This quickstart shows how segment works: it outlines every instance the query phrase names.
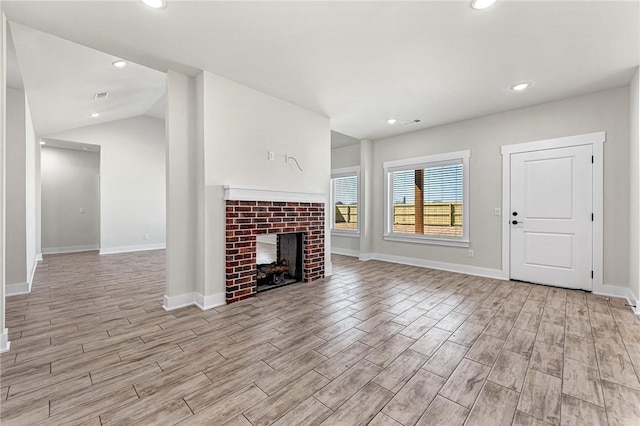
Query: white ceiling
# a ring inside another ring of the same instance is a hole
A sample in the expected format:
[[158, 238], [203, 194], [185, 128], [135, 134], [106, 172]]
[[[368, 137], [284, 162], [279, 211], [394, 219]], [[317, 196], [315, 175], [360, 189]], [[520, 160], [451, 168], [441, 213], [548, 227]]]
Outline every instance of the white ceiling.
[[[169, 0], [166, 8], [154, 11], [138, 1], [1, 1], [9, 19], [162, 71], [172, 68], [192, 75], [204, 69], [330, 117], [332, 130], [355, 137], [373, 139], [608, 88], [627, 85], [640, 61], [639, 1], [500, 1], [490, 9], [476, 12], [467, 1], [355, 1], [292, 1], [187, 1]], [[508, 90], [511, 84], [523, 80], [533, 80], [532, 87], [521, 94]], [[406, 127], [399, 123], [418, 117], [423, 123]], [[392, 127], [385, 120], [393, 115], [400, 122]]]
[[[16, 23], [10, 23], [10, 29], [24, 86], [27, 93], [33, 121], [37, 134], [46, 135], [65, 130], [146, 114], [158, 116], [156, 101], [164, 99], [165, 85], [165, 74], [156, 70], [132, 63], [121, 69], [112, 66], [112, 62], [120, 58]], [[109, 92], [107, 99], [94, 100], [94, 95], [98, 92]], [[95, 111], [101, 115], [96, 118], [89, 117]], [[8, 64], [13, 61], [8, 57]]]

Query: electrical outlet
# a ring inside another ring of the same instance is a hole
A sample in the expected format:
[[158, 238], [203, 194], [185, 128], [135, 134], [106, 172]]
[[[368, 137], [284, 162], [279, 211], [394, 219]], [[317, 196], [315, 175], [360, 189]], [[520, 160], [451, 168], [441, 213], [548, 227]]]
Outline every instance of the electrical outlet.
[[85, 208], [79, 208], [79, 212], [80, 214], [84, 214], [85, 212]]
[[499, 208], [495, 208], [494, 211], [494, 216], [501, 216], [501, 209]]
[[468, 253], [468, 256], [471, 258], [475, 257], [474, 256], [474, 250], [470, 249]]
[[289, 162], [289, 158], [288, 154], [285, 154], [285, 163], [288, 163]]
[[149, 240], [149, 235], [150, 234], [146, 233], [143, 235], [143, 239], [145, 240]]
[[268, 160], [273, 161], [275, 160], [275, 155], [273, 151], [268, 151]]

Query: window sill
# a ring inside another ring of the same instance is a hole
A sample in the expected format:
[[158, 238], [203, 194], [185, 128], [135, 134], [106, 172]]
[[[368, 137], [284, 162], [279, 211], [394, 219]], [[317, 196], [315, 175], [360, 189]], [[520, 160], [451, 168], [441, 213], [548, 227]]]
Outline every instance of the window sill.
[[422, 244], [436, 245], [458, 247], [470, 247], [470, 240], [454, 239], [444, 239], [429, 237], [414, 236], [406, 235], [388, 234], [383, 236], [384, 240], [389, 241], [404, 242]]
[[331, 230], [331, 235], [334, 236], [358, 238], [360, 237], [360, 232], [356, 231], [351, 231], [335, 230]]

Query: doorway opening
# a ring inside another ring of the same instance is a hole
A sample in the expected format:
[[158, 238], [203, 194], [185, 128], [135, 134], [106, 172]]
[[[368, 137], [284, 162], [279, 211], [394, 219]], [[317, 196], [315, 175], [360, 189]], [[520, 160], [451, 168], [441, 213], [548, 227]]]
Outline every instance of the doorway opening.
[[100, 146], [55, 140], [46, 140], [41, 147], [41, 220], [42, 252], [46, 254], [99, 250], [100, 246]]

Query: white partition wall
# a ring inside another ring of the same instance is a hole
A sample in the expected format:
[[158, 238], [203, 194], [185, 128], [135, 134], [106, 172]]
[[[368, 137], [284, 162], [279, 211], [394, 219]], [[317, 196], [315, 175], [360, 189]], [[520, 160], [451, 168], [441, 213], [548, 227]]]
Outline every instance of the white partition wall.
[[639, 67], [629, 87], [630, 91], [630, 181], [629, 187], [630, 191], [629, 197], [630, 203], [630, 221], [629, 232], [630, 236], [629, 259], [629, 280], [630, 301], [636, 305], [636, 313], [640, 314], [640, 308], [637, 303], [640, 299], [640, 171], [640, 110], [639, 106], [640, 94], [640, 67]]
[[5, 327], [5, 232], [5, 128], [5, 118], [6, 96], [5, 90], [6, 86], [6, 65], [5, 61], [6, 53], [6, 19], [3, 12], [0, 11], [0, 353], [9, 350], [10, 344], [8, 337], [8, 331]]

